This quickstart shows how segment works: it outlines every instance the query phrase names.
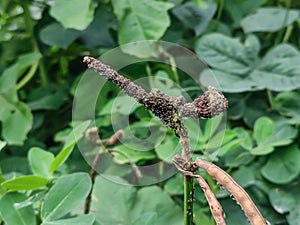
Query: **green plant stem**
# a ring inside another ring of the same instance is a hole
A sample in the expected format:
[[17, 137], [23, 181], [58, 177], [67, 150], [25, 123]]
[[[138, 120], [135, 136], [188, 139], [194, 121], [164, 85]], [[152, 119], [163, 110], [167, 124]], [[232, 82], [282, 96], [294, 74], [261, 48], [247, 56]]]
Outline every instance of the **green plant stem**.
[[40, 62], [35, 62], [37, 63], [32, 64], [27, 74], [18, 82], [17, 86], [17, 90], [21, 89], [24, 86], [29, 82], [34, 75], [38, 67], [39, 63]]
[[149, 64], [148, 62], [146, 65], [146, 73], [148, 77], [150, 86], [152, 88], [155, 86], [153, 82], [153, 77], [150, 65]]
[[224, 0], [219, 0], [219, 5], [217, 14], [216, 18], [216, 22], [217, 21], [219, 22], [217, 23], [216, 24], [215, 30], [217, 30], [220, 23], [221, 17], [224, 7]]
[[40, 59], [39, 66], [39, 73], [41, 81], [42, 86], [46, 86], [47, 82], [48, 84], [47, 72], [44, 61], [43, 59]]
[[285, 42], [283, 41], [287, 38], [286, 35], [288, 34], [289, 30], [288, 29], [290, 28], [287, 28], [286, 32], [284, 32], [284, 28], [286, 25], [288, 18], [290, 12], [289, 11], [291, 4], [291, 0], [286, 0], [286, 5], [287, 11], [284, 18], [282, 26], [283, 26], [283, 30], [282, 28], [278, 33], [277, 37], [275, 41], [275, 45], [277, 45], [281, 42]]
[[284, 35], [282, 43], [283, 42], [284, 43], [288, 42], [289, 39], [292, 33], [294, 26], [293, 25], [289, 25], [286, 30]]
[[[39, 69], [39, 73], [41, 81], [41, 83], [44, 87], [47, 83], [47, 73], [45, 67], [45, 66], [42, 60], [40, 60], [40, 61], [32, 65], [29, 71], [28, 72], [18, 84], [16, 89], [19, 89], [25, 85], [31, 80], [35, 73], [36, 71], [38, 67]], [[19, 1], [19, 2], [23, 9], [24, 13], [24, 20], [26, 24], [26, 26], [27, 32], [33, 47], [33, 51], [36, 52], [40, 52], [38, 45], [34, 37], [34, 21], [32, 20], [31, 15], [28, 4], [26, 1]]]
[[173, 72], [174, 80], [178, 85], [179, 83], [179, 76], [177, 70], [176, 63], [173, 56], [171, 55], [169, 55], [169, 61], [171, 65], [171, 71]]
[[184, 225], [193, 225], [193, 209], [194, 193], [194, 189], [193, 178], [185, 175], [184, 178]]
[[273, 99], [272, 92], [269, 90], [267, 90], [267, 94], [270, 105], [271, 110], [274, 110], [275, 106], [274, 101], [274, 97]]

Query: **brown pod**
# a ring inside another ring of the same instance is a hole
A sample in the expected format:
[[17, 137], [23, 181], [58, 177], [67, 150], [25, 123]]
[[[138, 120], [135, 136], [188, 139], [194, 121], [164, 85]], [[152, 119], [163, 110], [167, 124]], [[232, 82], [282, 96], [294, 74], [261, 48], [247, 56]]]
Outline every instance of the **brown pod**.
[[214, 164], [200, 159], [196, 159], [195, 163], [199, 168], [203, 169], [221, 185], [229, 191], [230, 191], [234, 198], [238, 203], [241, 207], [247, 217], [249, 221], [252, 225], [264, 225], [268, 224], [250, 197], [242, 187], [236, 183], [232, 177], [223, 170]]

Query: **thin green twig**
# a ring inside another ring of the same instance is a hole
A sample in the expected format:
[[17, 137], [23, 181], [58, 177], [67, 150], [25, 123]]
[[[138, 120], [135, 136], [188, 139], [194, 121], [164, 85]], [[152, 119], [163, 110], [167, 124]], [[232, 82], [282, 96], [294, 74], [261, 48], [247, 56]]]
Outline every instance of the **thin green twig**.
[[184, 225], [193, 225], [193, 211], [194, 193], [194, 187], [193, 178], [185, 175], [184, 178]]
[[274, 110], [275, 106], [274, 99], [271, 91], [268, 89], [267, 92], [267, 94], [270, 106], [271, 110]]

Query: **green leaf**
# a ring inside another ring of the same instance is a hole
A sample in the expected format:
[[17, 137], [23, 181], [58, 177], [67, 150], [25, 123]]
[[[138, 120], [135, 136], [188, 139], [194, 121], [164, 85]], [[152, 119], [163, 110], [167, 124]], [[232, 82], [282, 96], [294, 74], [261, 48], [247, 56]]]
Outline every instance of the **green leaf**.
[[63, 148], [63, 150], [59, 152], [59, 153], [52, 162], [50, 166], [50, 173], [53, 173], [55, 171], [65, 162], [72, 152], [73, 149], [76, 143], [75, 142]]
[[155, 212], [150, 212], [148, 213], [142, 214], [138, 219], [133, 222], [133, 225], [156, 225], [157, 223], [157, 213]]
[[193, 120], [189, 118], [184, 120], [185, 127], [186, 125], [187, 130], [191, 131], [193, 131], [188, 133], [190, 140], [190, 142], [191, 148], [196, 150], [198, 149], [202, 149], [205, 141], [206, 141], [204, 137], [203, 133], [200, 126], [199, 120]]
[[253, 91], [260, 90], [264, 88], [263, 86], [257, 84], [255, 81], [248, 77], [246, 77], [242, 75], [231, 74], [231, 73], [214, 69], [206, 69], [201, 72], [200, 79], [201, 84], [207, 87], [207, 86], [212, 85], [217, 87], [222, 91], [229, 93], [236, 93], [248, 91]]
[[0, 94], [0, 103], [1, 107], [0, 112], [0, 120], [2, 123], [2, 135], [9, 145], [22, 145], [26, 137], [32, 126], [33, 118], [30, 110], [28, 106], [21, 102], [12, 102]]
[[218, 150], [218, 156], [223, 156], [232, 150], [237, 149], [235, 148], [242, 144], [242, 140], [240, 139], [236, 139], [234, 140], [233, 140], [229, 142], [222, 145]]
[[264, 7], [266, 8], [261, 8], [257, 10], [254, 14], [251, 14], [246, 17], [241, 21], [241, 25], [245, 33], [258, 32], [272, 32], [277, 31], [287, 26], [292, 23], [299, 18], [299, 11], [297, 10], [279, 8], [271, 7]]
[[293, 138], [297, 135], [297, 130], [289, 125], [284, 123], [278, 123], [278, 122], [274, 125], [273, 121], [266, 117], [262, 117], [257, 120], [256, 121], [254, 125], [254, 136], [257, 141], [258, 146], [250, 150], [252, 155], [263, 155], [271, 153], [274, 149], [274, 147], [283, 146], [287, 145], [293, 142]]
[[279, 149], [273, 154], [271, 156], [267, 162], [265, 166], [262, 167], [261, 172], [264, 177], [268, 180], [274, 183], [279, 184], [283, 184], [291, 182], [291, 181], [299, 175], [300, 171], [300, 163], [299, 165], [300, 157], [300, 152], [296, 144], [287, 147], [283, 147]]
[[211, 218], [209, 218], [209, 217], [205, 211], [207, 210], [203, 207], [204, 208], [199, 208], [196, 204], [194, 207], [194, 221], [195, 225], [211, 225]]
[[286, 213], [290, 211], [295, 207], [297, 203], [296, 199], [295, 199], [293, 194], [295, 194], [296, 197], [298, 195], [295, 192], [295, 190], [285, 189], [278, 187], [278, 188], [270, 190], [270, 191], [268, 194], [272, 206], [278, 213], [282, 214]]
[[275, 123], [275, 130], [273, 136], [267, 141], [267, 145], [268, 144], [275, 147], [278, 146], [282, 146], [287, 145], [293, 142], [293, 140], [296, 136], [298, 131], [297, 130], [296, 128], [284, 123], [283, 124], [277, 123]]
[[97, 7], [95, 12], [94, 19], [90, 25], [82, 32], [80, 36], [80, 40], [82, 40], [84, 44], [87, 48], [95, 50], [95, 51], [100, 48], [106, 48], [116, 46], [116, 45], [109, 30], [111, 23], [115, 20], [115, 16], [114, 15], [109, 8], [101, 7]]
[[[66, 29], [58, 23], [51, 23], [53, 24], [49, 24], [40, 31], [40, 38], [42, 42], [50, 46], [57, 46], [66, 49], [73, 41], [79, 37], [80, 33], [80, 31], [72, 29]], [[56, 35], [59, 33], [61, 35]]]
[[224, 1], [224, 8], [227, 13], [228, 13], [233, 22], [230, 25], [234, 28], [240, 28], [240, 23], [243, 18], [250, 13], [255, 12], [259, 7], [260, 6], [265, 3], [265, 0], [245, 0], [241, 1], [237, 0], [228, 0]]
[[32, 52], [30, 53], [24, 54], [18, 57], [17, 61], [11, 66], [4, 71], [0, 79], [0, 93], [1, 93], [5, 94], [8, 99], [12, 101], [16, 101], [19, 99], [17, 98], [16, 85], [17, 79], [20, 78], [23, 73], [33, 64], [39, 61], [39, 60], [42, 56], [40, 53], [36, 52]]
[[103, 115], [116, 113], [120, 113], [126, 115], [128, 115], [137, 110], [135, 109], [141, 105], [137, 103], [134, 98], [130, 97], [127, 95], [123, 95], [112, 99], [107, 102], [100, 112], [99, 115]]
[[258, 68], [252, 71], [249, 78], [256, 81], [258, 85], [263, 86], [268, 89], [279, 92], [280, 91], [287, 91], [296, 89], [300, 87], [300, 79], [299, 75], [300, 71], [300, 66], [298, 62], [300, 61], [300, 56], [286, 58], [282, 59], [278, 59], [274, 58], [272, 62], [265, 64], [261, 63]]
[[254, 137], [256, 140], [258, 145], [262, 144], [266, 142], [271, 138], [274, 133], [275, 128], [274, 125], [273, 121], [267, 117], [262, 117], [258, 119], [257, 119], [254, 125]]
[[247, 54], [249, 59], [253, 60], [255, 62], [257, 59], [259, 54], [260, 48], [260, 43], [258, 37], [252, 34], [251, 34], [249, 35], [248, 35], [245, 41], [245, 45], [246, 51]]
[[3, 187], [7, 189], [12, 191], [25, 190], [32, 190], [39, 189], [44, 187], [48, 184], [49, 180], [43, 177], [32, 175], [28, 175], [26, 176], [22, 176], [11, 180], [5, 181], [1, 184], [2, 186]]
[[205, 126], [204, 133], [204, 137], [206, 141], [209, 140], [216, 132], [218, 128], [219, 130], [222, 126], [222, 123], [223, 115], [218, 115], [206, 121]]
[[0, 152], [7, 144], [7, 142], [3, 141], [0, 140]]
[[68, 136], [64, 146], [63, 148], [53, 161], [50, 166], [50, 172], [52, 173], [60, 167], [68, 158], [72, 152], [73, 149], [76, 143], [83, 135], [85, 131], [88, 127], [90, 123], [90, 120], [88, 120], [77, 124], [73, 129]]
[[197, 36], [203, 32], [206, 28], [214, 15], [216, 11], [216, 3], [212, 1], [206, 1], [204, 6], [201, 7], [197, 5], [193, 2], [188, 2], [173, 9], [172, 12], [184, 25], [194, 30]]
[[138, 220], [138, 218], [146, 213], [157, 213], [157, 221], [156, 225], [166, 225], [164, 224], [181, 225], [183, 222], [183, 216], [181, 210], [172, 200], [172, 199], [157, 186], [143, 187], [138, 191], [133, 186], [123, 185], [124, 181], [120, 179], [119, 183], [114, 177], [114, 182], [104, 178], [101, 176], [97, 176], [94, 188], [93, 189], [93, 195], [95, 198], [92, 204], [91, 210], [97, 212], [96, 216], [97, 220], [100, 224], [113, 224], [132, 225], [134, 221]]
[[[157, 221], [157, 225], [162, 225], [169, 224], [176, 225], [183, 224], [183, 216], [180, 207], [173, 202], [172, 199], [157, 186], [150, 186], [148, 187], [144, 187], [139, 190], [136, 197], [137, 201], [133, 209], [133, 212], [135, 216], [141, 215], [142, 213], [149, 212], [156, 212], [158, 217]], [[173, 213], [170, 213], [170, 209], [171, 211]]]
[[58, 21], [66, 28], [71, 28], [79, 30], [83, 30], [92, 22], [94, 13], [94, 8], [91, 0], [81, 1], [83, 0], [54, 0], [52, 5], [51, 6], [50, 11], [50, 15], [56, 19]]
[[266, 65], [270, 63], [275, 59], [287, 59], [300, 56], [300, 53], [298, 49], [293, 46], [289, 44], [279, 44], [269, 50], [262, 60], [262, 64], [266, 64]]
[[233, 130], [236, 134], [238, 138], [242, 140], [241, 145], [244, 148], [248, 150], [250, 150], [251, 149], [253, 145], [252, 140], [249, 134], [244, 128], [240, 127], [235, 127]]
[[93, 225], [95, 220], [95, 219], [94, 215], [88, 214], [90, 215], [79, 215], [74, 218], [64, 219], [58, 220], [47, 222], [42, 223], [41, 225], [70, 225], [68, 224], [77, 225]]
[[95, 182], [93, 189], [93, 193], [94, 198], [92, 199], [91, 210], [97, 212], [96, 216], [96, 220], [101, 224], [114, 224], [131, 225], [131, 222], [136, 219], [131, 217], [132, 209], [136, 198], [136, 193], [137, 191], [135, 187], [127, 185], [123, 185], [125, 181], [120, 178], [114, 178], [114, 182], [108, 179], [101, 176], [97, 176]]
[[274, 151], [274, 147], [270, 145], [261, 144], [256, 147], [250, 150], [250, 153], [253, 155], [265, 155], [270, 153]]
[[244, 46], [237, 40], [230, 38], [218, 33], [212, 33], [204, 36], [200, 38], [196, 41], [195, 50], [198, 56], [211, 67], [224, 71], [230, 74], [241, 75], [245, 75], [250, 69], [249, 60], [247, 57], [247, 52]]
[[2, 135], [9, 145], [19, 145], [23, 144], [27, 134], [32, 126], [32, 115], [27, 105], [23, 103], [18, 100], [16, 84], [17, 79], [25, 72], [28, 67], [35, 63], [40, 59], [41, 55], [40, 53], [28, 53], [20, 56], [15, 64], [5, 70], [3, 74], [0, 78], [0, 120], [2, 123]]
[[19, 173], [22, 175], [31, 173], [30, 168], [29, 164], [28, 166], [28, 161], [26, 157], [14, 156], [9, 156], [11, 157], [2, 158], [1, 156], [0, 161], [1, 169], [3, 173], [3, 174], [8, 173]]
[[89, 175], [85, 173], [76, 173], [68, 175], [59, 178], [51, 188], [47, 194], [41, 208], [41, 217], [44, 222], [52, 221], [61, 218], [73, 209], [86, 198], [91, 188], [91, 181]]
[[229, 167], [238, 167], [242, 165], [246, 165], [251, 162], [253, 161], [254, 157], [255, 156], [251, 155], [249, 151], [245, 151], [245, 149], [240, 146], [239, 146], [233, 151], [231, 151], [224, 155], [225, 161], [225, 165]]
[[300, 209], [299, 204], [296, 204], [294, 209], [291, 211], [287, 217], [288, 223], [291, 224], [296, 225], [300, 225], [300, 212], [299, 214]]
[[119, 145], [113, 148], [124, 153], [129, 157], [124, 156], [123, 154], [122, 154], [114, 152], [113, 155], [115, 156], [114, 159], [117, 162], [122, 164], [130, 162], [129, 161], [128, 157], [133, 161], [133, 162], [137, 162], [141, 160], [148, 160], [155, 159], [156, 156], [154, 152], [153, 151], [145, 150], [141, 149], [131, 148], [131, 146], [123, 145]]
[[300, 97], [300, 93], [298, 92], [281, 92], [283, 93], [279, 93], [275, 98], [275, 104], [276, 108], [282, 116], [284, 116], [288, 118], [290, 123], [295, 124], [300, 124], [300, 100], [299, 102]]
[[227, 144], [235, 137], [235, 133], [234, 132], [230, 130], [226, 130], [223, 128], [217, 133], [212, 135], [204, 146], [204, 149], [209, 152], [216, 150], [217, 150], [223, 145]]
[[300, 65], [296, 62], [299, 62], [300, 57], [300, 53], [297, 49], [290, 45], [286, 44], [280, 44], [275, 47], [268, 52], [262, 60], [256, 69], [251, 72], [250, 77], [253, 80], [259, 85], [274, 91], [286, 91], [295, 89], [300, 87], [300, 77], [299, 79]]
[[0, 215], [5, 223], [5, 225], [36, 225], [36, 220], [34, 210], [32, 206], [32, 205], [20, 208], [16, 208], [16, 204], [23, 201], [27, 200], [27, 196], [24, 194], [12, 192], [10, 192], [1, 197], [0, 202]]
[[249, 166], [245, 167], [246, 166], [242, 166], [238, 168], [239, 169], [235, 171], [231, 174], [235, 181], [244, 188], [249, 187], [247, 186], [255, 185], [256, 181], [255, 176], [255, 171], [256, 171], [254, 167]]
[[37, 147], [34, 147], [29, 150], [28, 157], [29, 163], [31, 167], [32, 172], [37, 175], [43, 177], [50, 178], [52, 175], [53, 174], [49, 172], [50, 166], [54, 159], [54, 155], [53, 154], [42, 149]]
[[56, 84], [54, 85], [51, 84], [49, 85], [37, 88], [32, 91], [28, 97], [29, 102], [28, 105], [31, 109], [32, 110], [45, 110], [43, 109], [49, 110], [53, 110], [57, 109], [64, 103], [67, 98], [67, 90], [65, 86]]
[[[149, 40], [159, 40], [164, 34], [166, 30], [170, 24], [170, 20], [167, 11], [174, 6], [173, 4], [166, 2], [157, 1], [137, 0], [112, 0], [115, 15], [116, 15], [119, 22], [118, 39], [119, 44], [123, 45], [124, 44], [138, 41]], [[122, 46], [122, 49], [127, 53], [136, 55], [141, 57], [148, 56], [152, 55], [154, 47], [149, 43], [142, 42], [140, 46], [137, 42], [134, 47], [132, 45], [126, 48], [126, 46]]]
[[252, 127], [253, 127], [256, 120], [260, 118], [261, 117], [266, 116], [266, 113], [269, 107], [268, 103], [267, 103], [266, 99], [262, 98], [260, 94], [256, 93], [245, 99], [245, 108], [243, 114], [243, 119], [247, 126]]
[[164, 187], [164, 191], [170, 195], [183, 195], [184, 191], [184, 188], [183, 177], [181, 173], [177, 173], [177, 174], [168, 180], [167, 181]]
[[155, 147], [155, 151], [160, 159], [166, 162], [171, 163], [172, 163], [172, 160], [175, 155], [176, 154], [180, 154], [181, 147], [178, 141], [178, 138], [173, 135], [166, 135], [164, 139], [159, 145]]
[[166, 94], [173, 96], [177, 96], [182, 95], [182, 87], [181, 87], [174, 83], [173, 79], [167, 72], [163, 70], [158, 70], [160, 71], [157, 71], [151, 81], [150, 87], [158, 89], [162, 91]]

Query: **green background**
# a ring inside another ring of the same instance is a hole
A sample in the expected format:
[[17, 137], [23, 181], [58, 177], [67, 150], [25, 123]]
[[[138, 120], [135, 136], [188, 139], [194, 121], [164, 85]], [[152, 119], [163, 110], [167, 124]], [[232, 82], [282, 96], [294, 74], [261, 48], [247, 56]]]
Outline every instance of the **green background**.
[[[300, 225], [300, 159], [299, 140], [300, 108], [300, 33], [299, 0], [196, 0], [192, 1], [174, 0], [157, 1], [151, 0], [49, 0], [0, 0], [0, 206], [0, 221], [6, 225], [103, 224], [148, 225], [183, 224], [183, 177], [179, 174], [151, 186], [137, 187], [115, 184], [98, 175], [93, 189], [92, 214], [83, 215], [84, 201], [91, 188], [91, 181], [88, 175], [90, 169], [75, 144], [90, 124], [88, 120], [72, 121], [73, 100], [77, 85], [86, 70], [86, 65], [81, 61], [86, 54], [97, 57], [123, 44], [143, 40], [165, 41], [178, 44], [193, 51], [208, 66], [195, 81], [181, 71], [168, 65], [152, 62], [141, 62], [123, 68], [120, 72], [130, 79], [154, 76], [175, 82], [193, 98], [202, 94], [202, 89], [212, 84], [212, 75], [216, 78], [220, 89], [228, 99], [229, 105], [224, 129], [220, 131], [218, 127], [221, 123], [220, 117], [209, 120], [187, 122], [195, 152], [194, 157], [203, 157], [214, 162], [232, 175], [235, 180], [246, 190], [270, 224]], [[122, 167], [130, 161], [117, 151], [125, 152], [133, 162], [140, 166], [162, 161], [171, 164], [170, 156], [179, 142], [170, 129], [161, 144], [158, 135], [152, 139], [159, 144], [148, 151], [138, 151], [121, 144], [115, 146], [116, 152], [102, 154], [111, 163], [103, 165], [102, 172], [125, 184], [126, 179], [132, 172], [129, 167]], [[133, 100], [119, 94], [119, 88], [106, 83], [96, 103], [96, 124], [99, 128], [101, 139], [113, 135], [112, 122], [121, 123], [124, 114], [128, 113], [126, 107]], [[125, 132], [129, 129], [141, 139], [149, 137], [149, 127], [160, 131], [163, 125], [141, 106], [137, 105], [129, 111], [131, 125], [122, 127]], [[208, 182], [222, 204], [228, 225], [248, 224], [240, 208], [227, 192], [220, 188], [206, 173], [201, 173]], [[198, 186], [195, 191], [195, 225], [214, 225], [206, 199]], [[151, 86], [165, 90], [172, 90], [173, 83], [154, 81]], [[134, 53], [123, 50], [141, 59], [151, 54], [151, 47]], [[136, 148], [143, 149], [148, 143], [130, 143]], [[122, 104], [114, 108], [112, 103], [117, 100]], [[145, 177], [154, 184], [156, 177]], [[86, 88], [86, 93], [93, 91]], [[71, 132], [75, 129], [76, 137]], [[160, 173], [165, 176], [163, 168]]]

